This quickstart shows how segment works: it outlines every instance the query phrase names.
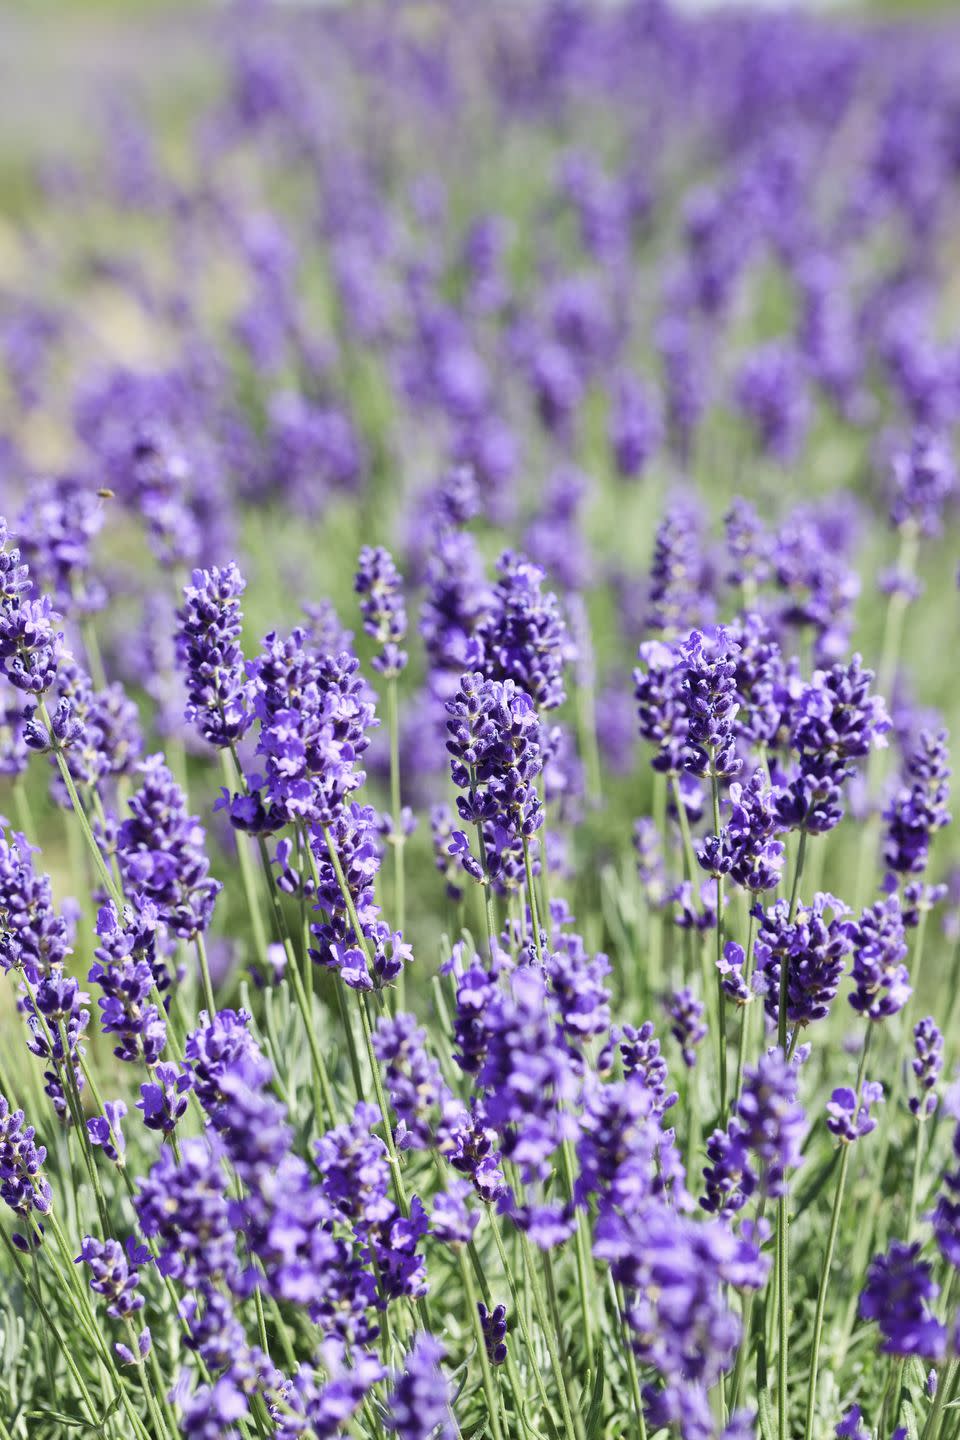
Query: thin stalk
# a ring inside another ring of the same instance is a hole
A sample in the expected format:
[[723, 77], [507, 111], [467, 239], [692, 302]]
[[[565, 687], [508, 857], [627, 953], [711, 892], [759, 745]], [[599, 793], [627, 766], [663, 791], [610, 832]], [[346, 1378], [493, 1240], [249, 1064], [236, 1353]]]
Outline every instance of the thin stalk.
[[622, 1288], [613, 1278], [611, 1272], [610, 1281], [613, 1292], [621, 1340], [624, 1352], [632, 1404], [637, 1424], [637, 1440], [648, 1440], [643, 1409], [642, 1397], [636, 1361], [625, 1316], [625, 1306]]
[[[741, 1011], [734, 1095], [735, 1102], [740, 1096], [745, 1058], [747, 1049], [752, 1009], [752, 1002], [741, 1006]], [[743, 972], [745, 983], [749, 985], [752, 971], [752, 959], [754, 918], [751, 912], [748, 919], [747, 940]]]
[[98, 1434], [104, 1435], [104, 1428], [98, 1417], [98, 1410], [74, 1358], [73, 1352], [53, 1319], [42, 1298], [27, 1276], [21, 1257], [4, 1229], [0, 1226], [0, 1239], [9, 1253], [20, 1276], [21, 1282], [35, 1305], [49, 1333], [55, 1341], [79, 1390], [83, 1403], [86, 1407], [91, 1425]]
[[564, 1428], [569, 1440], [583, 1440], [582, 1422], [577, 1427], [567, 1392], [566, 1372], [561, 1360], [560, 1338], [551, 1322], [531, 1249], [529, 1238], [523, 1231], [519, 1231], [521, 1250], [539, 1324], [545, 1340], [556, 1384]]
[[217, 1013], [216, 1005], [206, 949], [202, 933], [198, 931], [195, 937], [195, 945], [200, 971], [205, 1004], [212, 1023]]
[[[400, 779], [399, 714], [398, 676], [392, 674], [387, 685], [388, 719], [390, 750], [390, 782], [392, 821], [391, 842], [394, 848], [394, 917], [396, 928], [403, 933], [405, 926], [405, 867], [404, 854], [406, 837], [403, 832], [401, 812], [402, 808]], [[402, 969], [396, 980], [395, 1009], [400, 1012], [404, 1007], [404, 975]]]
[[[723, 958], [723, 878], [719, 873], [716, 877], [716, 903], [717, 909], [716, 932], [716, 964], [715, 969], [718, 1019], [717, 1032], [718, 1041], [717, 1062], [719, 1081], [719, 1126], [724, 1127], [726, 1123], [727, 1101], [727, 1046], [725, 1016], [725, 995], [722, 983], [721, 963]], [[720, 813], [719, 780], [715, 768], [715, 755], [711, 760], [711, 781], [714, 829], [716, 836], [720, 836]]]
[[[843, 1144], [839, 1172], [833, 1203], [826, 1250], [819, 1283], [815, 1315], [808, 1386], [804, 1440], [812, 1440], [814, 1421], [820, 1351], [828, 1288], [842, 1208], [847, 1173], [852, 1144]], [[873, 1026], [869, 1022], [859, 1062], [855, 1095], [854, 1116], [859, 1106], [867, 1058], [873, 1033]]]
[[[789, 1193], [785, 1185], [785, 1193], [778, 1199], [776, 1247], [777, 1259], [777, 1295], [779, 1334], [778, 1357], [778, 1440], [787, 1440], [788, 1401], [789, 1304]], [[781, 1050], [787, 1055], [788, 958], [785, 954], [781, 963], [780, 986], [778, 1012], [778, 1039]], [[791, 922], [795, 919], [800, 884], [807, 848], [807, 832], [804, 828], [801, 833], [791, 894], [789, 916]]]
[[481, 1369], [483, 1387], [487, 1405], [489, 1425], [494, 1440], [503, 1440], [503, 1433], [500, 1422], [500, 1398], [495, 1382], [485, 1340], [471, 1267], [462, 1245], [455, 1245], [455, 1249], [462, 1282], [472, 1322]]
[[[259, 959], [265, 963], [268, 943], [262, 914], [256, 893], [252, 859], [245, 835], [237, 833], [235, 837], [237, 854], [251, 925], [256, 953]], [[228, 791], [232, 792], [235, 781], [239, 783], [242, 790], [246, 789], [243, 773], [235, 748], [228, 750], [221, 747], [220, 755], [225, 784]]]
[[123, 914], [123, 896], [110, 871], [94, 836], [71, 774], [62, 746], [55, 736], [45, 701], [42, 697], [38, 702], [38, 714], [50, 738], [51, 745], [60, 774], [79, 822], [96, 868], [108, 894], [115, 904], [118, 914]]
[[488, 1207], [487, 1212], [503, 1272], [508, 1285], [516, 1314], [539, 1396], [544, 1410], [553, 1421], [553, 1413], [537, 1358], [532, 1336], [528, 1327], [523, 1299], [513, 1275], [500, 1232], [497, 1218], [493, 1209]]

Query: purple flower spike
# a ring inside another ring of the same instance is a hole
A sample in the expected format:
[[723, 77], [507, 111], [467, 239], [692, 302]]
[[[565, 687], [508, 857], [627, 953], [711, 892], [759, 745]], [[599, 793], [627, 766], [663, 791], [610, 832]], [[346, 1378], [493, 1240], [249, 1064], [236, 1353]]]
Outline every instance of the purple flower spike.
[[848, 1087], [835, 1088], [827, 1105], [827, 1128], [843, 1144], [851, 1144], [874, 1130], [878, 1122], [877, 1117], [871, 1114], [871, 1107], [884, 1099], [882, 1083], [868, 1081], [863, 1084], [859, 1098], [853, 1090]]
[[194, 570], [191, 583], [184, 588], [184, 605], [177, 615], [179, 626], [176, 638], [178, 665], [186, 677], [188, 693], [186, 718], [210, 744], [220, 747], [232, 746], [245, 734], [253, 719], [243, 657], [239, 644], [241, 625], [240, 597], [246, 584], [234, 561], [222, 569]]
[[380, 645], [380, 652], [373, 660], [374, 667], [387, 678], [398, 676], [407, 665], [407, 654], [401, 647], [407, 631], [407, 619], [402, 590], [402, 579], [388, 550], [383, 547], [364, 547], [360, 553], [354, 589], [360, 598], [364, 629]]

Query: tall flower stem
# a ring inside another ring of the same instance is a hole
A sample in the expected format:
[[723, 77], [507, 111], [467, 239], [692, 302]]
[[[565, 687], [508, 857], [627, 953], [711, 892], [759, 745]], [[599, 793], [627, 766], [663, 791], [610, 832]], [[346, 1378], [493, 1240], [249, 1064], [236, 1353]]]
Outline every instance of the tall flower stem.
[[38, 703], [38, 714], [48, 734], [57, 765], [95, 866], [108, 894], [116, 906], [118, 915], [123, 911], [123, 896], [107, 865], [101, 850], [94, 836], [68, 765], [67, 758], [59, 741], [55, 736], [45, 700], [41, 698]]
[[500, 1420], [500, 1401], [487, 1349], [471, 1267], [462, 1244], [455, 1247], [465, 1297], [471, 1317], [481, 1369], [482, 1381], [488, 1412], [488, 1422], [493, 1440], [504, 1440]]
[[205, 1004], [212, 1021], [216, 1013], [216, 1004], [205, 944], [202, 933], [198, 931], [195, 937], [195, 945], [199, 966]]
[[[789, 1191], [784, 1181], [784, 1193], [777, 1201], [777, 1295], [779, 1334], [778, 1357], [778, 1440], [787, 1440], [788, 1426], [788, 1361], [790, 1313], [789, 1304]], [[788, 957], [784, 955], [781, 964], [778, 1017], [778, 1043], [785, 1057], [787, 1053], [788, 993], [789, 971]], [[791, 924], [795, 918], [799, 895], [799, 888], [807, 851], [807, 832], [804, 828], [801, 832], [791, 893], [789, 916]]]
[[[400, 745], [398, 677], [392, 673], [387, 686], [388, 720], [390, 747], [390, 777], [392, 828], [390, 838], [394, 853], [394, 885], [395, 925], [402, 933], [405, 928], [405, 836], [403, 831], [400, 774]], [[396, 980], [395, 997], [395, 1009], [400, 1012], [404, 1007], [405, 978], [402, 969]]]
[[[236, 833], [235, 838], [237, 855], [251, 926], [255, 951], [259, 959], [265, 963], [268, 945], [266, 931], [256, 890], [253, 862], [245, 834]], [[246, 782], [235, 746], [229, 749], [220, 748], [220, 755], [225, 785], [228, 791], [232, 792], [235, 784], [239, 784], [242, 791], [246, 792]]]
[[555, 1426], [555, 1419], [537, 1357], [532, 1335], [527, 1323], [524, 1299], [514, 1278], [513, 1273], [500, 1232], [498, 1220], [492, 1208], [488, 1208], [487, 1212], [504, 1276], [510, 1290], [514, 1311], [517, 1317], [537, 1391], [544, 1411], [550, 1417], [551, 1425]]
[[584, 1440], [582, 1419], [573, 1411], [567, 1389], [568, 1379], [561, 1357], [560, 1349], [561, 1341], [555, 1327], [551, 1322], [528, 1236], [521, 1229], [519, 1233], [524, 1264], [538, 1319], [547, 1347], [559, 1397], [564, 1427], [569, 1440]]
[[[739, 1097], [741, 1090], [744, 1065], [748, 1042], [752, 1004], [748, 1003], [741, 1007], [740, 1023], [734, 1095], [734, 1104]], [[751, 912], [748, 919], [747, 938], [743, 971], [744, 982], [749, 985], [752, 969], [752, 957], [754, 922], [754, 917]]]
[[[727, 1043], [725, 1017], [725, 995], [722, 983], [721, 963], [723, 958], [723, 878], [719, 873], [716, 877], [716, 964], [715, 968], [717, 996], [717, 1064], [719, 1080], [719, 1124], [722, 1128], [726, 1123], [727, 1101]], [[720, 836], [720, 812], [719, 779], [715, 767], [715, 756], [712, 755], [710, 772], [713, 808], [713, 819], [715, 835]]]
[[[804, 1440], [812, 1440], [814, 1425], [820, 1351], [828, 1288], [842, 1208], [852, 1143], [842, 1144], [839, 1171], [832, 1209], [826, 1249], [823, 1261], [816, 1304], [809, 1375]], [[867, 1058], [873, 1033], [873, 1024], [868, 1024], [859, 1062], [855, 1094], [854, 1117], [859, 1106]]]
[[[584, 1228], [578, 1219], [574, 1234], [576, 1259], [578, 1275], [578, 1288], [587, 1357], [592, 1357], [594, 1331], [591, 1302], [593, 1293], [592, 1270]], [[535, 944], [538, 960], [542, 967], [544, 960], [529, 845], [529, 841], [523, 837], [523, 849], [528, 895], [534, 932]], [[561, 1158], [568, 1199], [573, 1203], [575, 1188], [574, 1161], [572, 1146], [568, 1139], [563, 1139], [561, 1146]]]
[[626, 1318], [626, 1309], [623, 1291], [621, 1285], [614, 1281], [611, 1272], [610, 1281], [625, 1360], [633, 1410], [636, 1420], [637, 1440], [647, 1440], [647, 1436], [641, 1391], [636, 1361]]

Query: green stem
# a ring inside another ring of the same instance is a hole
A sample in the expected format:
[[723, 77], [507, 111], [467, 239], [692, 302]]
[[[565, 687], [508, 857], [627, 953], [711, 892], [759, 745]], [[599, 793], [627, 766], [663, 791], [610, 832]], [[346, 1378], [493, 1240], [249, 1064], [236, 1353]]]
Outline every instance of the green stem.
[[647, 1440], [647, 1434], [636, 1360], [625, 1315], [626, 1311], [622, 1287], [614, 1281], [611, 1272], [610, 1281], [613, 1292], [618, 1324], [626, 1365], [632, 1405], [637, 1424], [637, 1440]]
[[198, 931], [195, 937], [195, 944], [199, 965], [205, 1004], [211, 1021], [213, 1021], [217, 1013], [216, 1005], [206, 949], [202, 933]]
[[488, 1422], [494, 1440], [504, 1440], [500, 1422], [500, 1403], [486, 1344], [471, 1267], [463, 1247], [456, 1244], [455, 1249], [462, 1282], [476, 1340], [476, 1345], [481, 1367], [482, 1380], [488, 1413]]
[[[815, 1315], [808, 1387], [804, 1440], [812, 1440], [814, 1422], [820, 1351], [828, 1288], [842, 1208], [851, 1148], [851, 1143], [842, 1145], [839, 1173], [833, 1203], [826, 1250], [819, 1283]], [[854, 1117], [859, 1106], [867, 1058], [873, 1033], [873, 1026], [869, 1022], [859, 1063], [855, 1094]]]
[[124, 903], [123, 896], [108, 868], [104, 857], [94, 836], [79, 796], [63, 750], [55, 735], [45, 700], [41, 698], [38, 703], [38, 714], [50, 738], [51, 745], [60, 774], [79, 822], [96, 868], [108, 894], [116, 906], [118, 915], [122, 915]]
[[[716, 875], [716, 955], [715, 978], [717, 994], [717, 1063], [719, 1079], [719, 1126], [724, 1127], [726, 1123], [727, 1099], [727, 1045], [725, 1015], [725, 995], [722, 982], [721, 964], [723, 957], [723, 879], [721, 875]], [[711, 756], [711, 781], [714, 831], [719, 838], [720, 832], [719, 778], [715, 769], [715, 755]]]
[[[238, 831], [235, 835], [237, 856], [249, 914], [257, 958], [265, 964], [268, 945], [266, 931], [256, 892], [252, 859], [246, 836]], [[226, 789], [232, 793], [235, 783], [239, 784], [241, 791], [246, 794], [246, 783], [236, 750], [220, 748], [220, 756]]]
[[[405, 928], [405, 837], [402, 826], [402, 808], [400, 775], [398, 676], [391, 675], [387, 689], [389, 735], [390, 741], [390, 779], [392, 822], [391, 842], [394, 848], [394, 877], [395, 925], [402, 933]], [[404, 1007], [404, 975], [402, 969], [396, 980], [395, 1009], [401, 1012]]]

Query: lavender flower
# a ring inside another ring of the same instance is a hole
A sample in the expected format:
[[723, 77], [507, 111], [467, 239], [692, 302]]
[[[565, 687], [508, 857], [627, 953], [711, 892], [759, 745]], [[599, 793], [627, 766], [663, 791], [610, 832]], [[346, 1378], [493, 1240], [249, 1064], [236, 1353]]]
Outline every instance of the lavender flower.
[[56, 628], [59, 618], [48, 596], [31, 599], [32, 583], [28, 566], [22, 564], [19, 549], [10, 546], [6, 520], [0, 517], [0, 668], [13, 687], [32, 696], [43, 696], [52, 686], [56, 677], [62, 634]]
[[789, 905], [783, 898], [764, 911], [758, 907], [754, 912], [759, 922], [754, 948], [759, 986], [763, 994], [766, 1013], [773, 1023], [779, 1023], [781, 972], [784, 965], [787, 969], [787, 1024], [805, 1026], [826, 1017], [838, 989], [846, 959], [854, 947], [856, 928], [847, 918], [847, 908], [832, 896], [821, 893], [815, 896], [811, 907], [798, 906], [793, 921], [789, 921]]
[[849, 998], [854, 1010], [876, 1022], [897, 1013], [906, 1003], [912, 992], [908, 970], [904, 962], [907, 952], [902, 911], [897, 895], [891, 895], [864, 911], [854, 930], [854, 956], [852, 972], [854, 990]]
[[249, 692], [239, 640], [241, 624], [240, 598], [246, 585], [235, 563], [231, 561], [224, 569], [194, 570], [190, 584], [184, 588], [184, 605], [178, 613], [177, 661], [187, 680], [188, 698], [186, 717], [209, 743], [219, 747], [229, 747], [244, 735], [252, 722]]
[[385, 1427], [402, 1440], [453, 1440], [455, 1432], [450, 1406], [450, 1388], [439, 1367], [445, 1355], [444, 1347], [427, 1332], [423, 1332], [416, 1340], [406, 1357], [405, 1366], [388, 1399]]
[[496, 1367], [505, 1363], [507, 1356], [507, 1313], [505, 1304], [498, 1304], [490, 1309], [480, 1300], [477, 1307], [481, 1322], [487, 1354], [491, 1364]]
[[34, 1144], [36, 1130], [31, 1126], [24, 1126], [24, 1111], [11, 1111], [6, 1097], [0, 1096], [0, 1197], [9, 1208], [22, 1217], [27, 1217], [34, 1211], [41, 1216], [48, 1213], [52, 1206], [52, 1190], [42, 1171], [47, 1152], [44, 1146]]
[[878, 1122], [877, 1117], [870, 1112], [872, 1106], [883, 1101], [883, 1086], [878, 1082], [867, 1082], [862, 1085], [859, 1096], [850, 1087], [841, 1087], [834, 1090], [827, 1105], [827, 1128], [843, 1144], [851, 1144], [874, 1130]]
[[360, 599], [365, 631], [380, 645], [380, 653], [372, 659], [374, 667], [387, 678], [396, 677], [406, 667], [407, 655], [400, 647], [406, 635], [407, 619], [402, 593], [402, 579], [389, 552], [385, 548], [365, 546], [360, 552], [358, 569], [355, 580], [355, 590]]
[[690, 987], [684, 987], [669, 997], [666, 1003], [667, 1012], [671, 1019], [671, 1033], [680, 1045], [683, 1059], [687, 1067], [692, 1069], [696, 1064], [696, 1048], [708, 1032], [703, 1020], [704, 1006], [694, 995]]
[[916, 1085], [917, 1094], [908, 1100], [909, 1107], [918, 1120], [928, 1119], [935, 1112], [938, 1102], [936, 1087], [943, 1065], [944, 1038], [933, 1018], [928, 1016], [917, 1023], [913, 1030], [915, 1056], [911, 1063]]
[[921, 875], [927, 866], [931, 841], [936, 831], [950, 823], [950, 814], [947, 805], [949, 793], [949, 769], [946, 731], [933, 732], [922, 730], [916, 748], [907, 758], [902, 783], [896, 790], [883, 814], [888, 826], [884, 848], [884, 860], [895, 873]]
[[476, 636], [482, 650], [485, 673], [494, 681], [512, 682], [529, 696], [540, 711], [554, 709], [564, 701], [563, 670], [569, 647], [566, 628], [556, 594], [542, 590], [546, 572], [522, 555], [507, 551], [501, 556], [497, 568], [499, 578], [493, 589], [490, 608], [477, 627]]
[[865, 1287], [860, 1297], [860, 1312], [864, 1319], [876, 1321], [883, 1337], [882, 1350], [886, 1353], [903, 1356], [918, 1355], [922, 1358], [939, 1359], [945, 1349], [946, 1329], [931, 1313], [930, 1304], [939, 1293], [939, 1287], [933, 1282], [931, 1263], [919, 1259], [921, 1243], [907, 1244], [893, 1240], [886, 1254], [876, 1256], [870, 1263]]

